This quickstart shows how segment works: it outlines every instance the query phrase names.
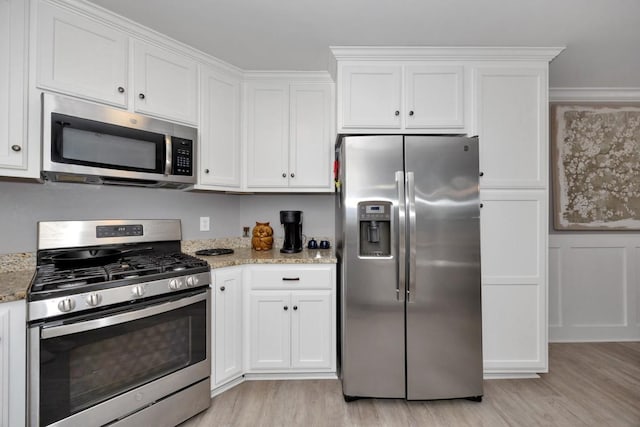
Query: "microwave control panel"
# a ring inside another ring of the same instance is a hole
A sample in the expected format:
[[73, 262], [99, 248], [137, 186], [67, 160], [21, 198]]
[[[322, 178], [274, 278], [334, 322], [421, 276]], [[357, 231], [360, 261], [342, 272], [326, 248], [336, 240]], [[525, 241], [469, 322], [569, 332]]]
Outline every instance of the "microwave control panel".
[[173, 175], [189, 176], [193, 176], [193, 141], [173, 136], [172, 139], [172, 153]]

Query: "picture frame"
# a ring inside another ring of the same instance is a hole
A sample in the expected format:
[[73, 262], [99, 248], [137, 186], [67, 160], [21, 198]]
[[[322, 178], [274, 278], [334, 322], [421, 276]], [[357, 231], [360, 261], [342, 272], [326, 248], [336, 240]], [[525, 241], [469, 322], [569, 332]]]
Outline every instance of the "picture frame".
[[555, 230], [640, 230], [640, 103], [552, 103], [551, 108], [551, 162], [553, 202], [553, 222]]

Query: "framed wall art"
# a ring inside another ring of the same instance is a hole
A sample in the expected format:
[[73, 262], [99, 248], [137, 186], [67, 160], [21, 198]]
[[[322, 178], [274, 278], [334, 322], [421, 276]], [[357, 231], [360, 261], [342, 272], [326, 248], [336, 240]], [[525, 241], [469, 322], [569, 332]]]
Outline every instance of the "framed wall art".
[[640, 104], [579, 104], [560, 103], [551, 105], [551, 167], [553, 182], [554, 227], [558, 230], [640, 230]]

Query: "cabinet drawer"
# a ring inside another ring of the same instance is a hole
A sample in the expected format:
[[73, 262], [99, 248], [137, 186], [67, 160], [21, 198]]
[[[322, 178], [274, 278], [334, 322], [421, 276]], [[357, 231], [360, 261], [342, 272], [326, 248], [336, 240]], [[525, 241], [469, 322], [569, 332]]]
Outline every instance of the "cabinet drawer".
[[251, 268], [248, 272], [248, 279], [251, 289], [331, 289], [333, 285], [333, 278], [331, 266], [302, 266], [300, 267], [291, 268], [273, 267], [275, 268], [263, 267]]

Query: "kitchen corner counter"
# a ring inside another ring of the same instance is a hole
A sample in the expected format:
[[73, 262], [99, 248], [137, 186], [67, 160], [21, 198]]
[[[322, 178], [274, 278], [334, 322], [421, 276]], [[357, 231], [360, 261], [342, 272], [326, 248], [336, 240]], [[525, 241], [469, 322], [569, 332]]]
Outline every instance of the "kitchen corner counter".
[[293, 254], [285, 254], [280, 252], [279, 248], [275, 248], [268, 251], [256, 251], [249, 248], [234, 248], [234, 254], [214, 256], [210, 256], [194, 255], [205, 260], [210, 264], [211, 268], [220, 268], [232, 266], [251, 264], [335, 264], [337, 260], [333, 249], [323, 249], [313, 250], [305, 249], [301, 252]]
[[27, 291], [34, 273], [35, 269], [7, 272], [0, 272], [0, 303], [25, 299]]

